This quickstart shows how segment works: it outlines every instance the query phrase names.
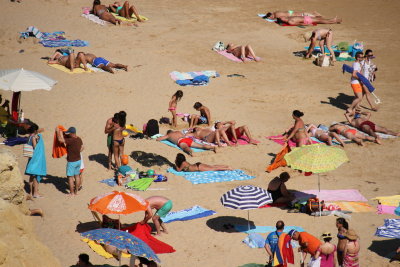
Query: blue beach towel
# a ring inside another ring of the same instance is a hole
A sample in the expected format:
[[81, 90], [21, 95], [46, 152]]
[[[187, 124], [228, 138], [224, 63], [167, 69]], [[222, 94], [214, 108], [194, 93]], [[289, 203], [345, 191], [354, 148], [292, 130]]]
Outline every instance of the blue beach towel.
[[[168, 140], [163, 140], [161, 141], [160, 142], [172, 147], [176, 148], [180, 150], [183, 150], [175, 144], [171, 142]], [[196, 148], [190, 148], [194, 151], [192, 152], [202, 152], [207, 151], [207, 150]]]
[[209, 82], [209, 77], [205, 75], [200, 75], [195, 77], [192, 79], [178, 80], [175, 82], [179, 85], [184, 86], [190, 85], [194, 86], [198, 86], [207, 85]]
[[175, 221], [184, 221], [205, 217], [210, 216], [216, 213], [215, 211], [202, 208], [202, 207], [197, 205], [190, 208], [183, 210], [173, 212], [169, 212], [164, 218], [161, 218], [164, 223], [169, 223]]
[[65, 39], [63, 40], [43, 40], [38, 43], [40, 43], [45, 47], [61, 47], [70, 46], [80, 47], [89, 46], [89, 44], [87, 41], [77, 40], [69, 40]]
[[265, 245], [265, 238], [263, 237], [259, 234], [255, 233], [250, 233], [242, 242], [244, 243], [251, 248], [263, 248]]
[[[250, 230], [248, 230], [248, 225], [234, 225], [235, 230], [239, 232], [248, 233], [246, 234], [255, 233], [269, 233], [277, 230], [275, 226], [257, 226], [254, 228], [250, 227]], [[285, 226], [284, 228], [284, 232], [287, 233], [291, 230], [293, 229], [299, 232], [304, 232], [304, 230], [302, 227], [294, 226]]]
[[112, 187], [117, 186], [117, 182], [116, 182], [114, 177], [112, 178], [101, 180], [98, 182], [103, 183], [104, 183]]
[[26, 168], [25, 173], [31, 175], [35, 175], [38, 182], [40, 182], [43, 176], [46, 176], [47, 172], [45, 149], [42, 134], [38, 134], [39, 138], [39, 140], [33, 152], [33, 155], [28, 162]]
[[179, 172], [172, 168], [169, 168], [167, 171], [173, 174], [184, 177], [187, 180], [194, 184], [212, 183], [217, 182], [222, 182], [240, 180], [247, 180], [255, 178], [255, 176], [251, 176], [247, 175], [244, 171], [239, 169], [230, 171], [216, 171], [194, 172]]
[[376, 232], [375, 235], [377, 236], [391, 238], [395, 238], [400, 239], [400, 219], [385, 219], [384, 222], [384, 226], [378, 227]]
[[39, 31], [39, 29], [33, 26], [29, 26], [25, 32], [20, 32], [20, 37], [25, 39], [32, 36], [37, 38], [40, 39], [40, 43], [45, 47], [60, 47], [67, 46], [72, 47], [70, 46], [80, 47], [87, 46], [90, 44], [86, 41], [78, 40], [67, 40], [64, 35], [65, 35], [65, 32], [61, 31], [51, 32], [53, 33], [47, 32], [43, 32]]
[[[361, 73], [357, 73], [357, 76], [360, 80], [368, 89], [371, 93], [375, 91], [375, 89], [368, 79], [364, 77]], [[353, 73], [353, 68], [348, 65], [344, 64], [343, 63], [342, 69], [343, 73], [347, 72], [349, 73]]]

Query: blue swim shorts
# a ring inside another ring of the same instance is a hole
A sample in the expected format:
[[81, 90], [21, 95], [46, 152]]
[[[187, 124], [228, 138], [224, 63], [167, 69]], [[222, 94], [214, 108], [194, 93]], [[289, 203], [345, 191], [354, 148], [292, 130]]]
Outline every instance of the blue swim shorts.
[[66, 171], [66, 173], [67, 177], [71, 177], [80, 174], [81, 160], [73, 162], [67, 162]]
[[204, 116], [200, 116], [199, 118], [199, 122], [202, 124], [207, 124], [208, 122], [207, 118]]
[[93, 63], [94, 67], [99, 67], [101, 65], [107, 66], [110, 62], [107, 60], [101, 57], [98, 57], [94, 59]]

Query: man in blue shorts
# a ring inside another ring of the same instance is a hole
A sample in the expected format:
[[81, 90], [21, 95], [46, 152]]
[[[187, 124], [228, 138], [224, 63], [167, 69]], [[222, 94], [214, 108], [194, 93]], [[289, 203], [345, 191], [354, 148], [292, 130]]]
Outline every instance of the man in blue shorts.
[[58, 141], [66, 146], [67, 154], [67, 159], [66, 174], [68, 178], [69, 189], [70, 193], [69, 194], [70, 196], [77, 195], [79, 189], [81, 185], [80, 173], [81, 165], [81, 153], [84, 149], [82, 139], [76, 135], [76, 127], [70, 127], [67, 131], [63, 132], [57, 127], [56, 129], [57, 137]]
[[[162, 221], [161, 218], [165, 217], [172, 208], [172, 201], [162, 196], [151, 196], [153, 197], [146, 198], [146, 202], [149, 202], [148, 207], [146, 211], [145, 210], [145, 215], [144, 219], [139, 223], [141, 224], [145, 224], [151, 217], [152, 219], [154, 224], [157, 232], [157, 235], [161, 235], [161, 227], [164, 233], [168, 233], [166, 229], [165, 225]], [[157, 210], [155, 214], [153, 214], [152, 209], [153, 209]]]
[[128, 66], [126, 65], [121, 64], [117, 63], [113, 63], [101, 57], [97, 57], [93, 54], [80, 52], [78, 54], [79, 57], [82, 53], [86, 62], [82, 62], [85, 68], [86, 68], [86, 63], [89, 63], [95, 67], [99, 68], [105, 71], [112, 73], [114, 73], [113, 68], [120, 69], [124, 69], [122, 70], [128, 71]]
[[284, 228], [284, 222], [280, 220], [276, 222], [276, 231], [270, 233], [267, 237], [265, 243], [265, 248], [269, 256], [269, 259], [268, 264], [271, 265], [275, 253], [278, 247], [278, 243], [279, 237], [283, 232]]

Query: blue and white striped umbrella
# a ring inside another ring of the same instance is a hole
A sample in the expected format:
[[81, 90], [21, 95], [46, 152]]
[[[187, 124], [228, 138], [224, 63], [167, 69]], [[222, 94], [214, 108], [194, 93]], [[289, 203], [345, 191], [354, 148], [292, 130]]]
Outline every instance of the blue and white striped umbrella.
[[235, 209], [240, 209], [245, 210], [256, 209], [273, 202], [272, 198], [269, 192], [262, 188], [250, 185], [246, 185], [244, 186], [240, 186], [229, 191], [222, 195], [221, 200], [222, 205], [228, 208]]

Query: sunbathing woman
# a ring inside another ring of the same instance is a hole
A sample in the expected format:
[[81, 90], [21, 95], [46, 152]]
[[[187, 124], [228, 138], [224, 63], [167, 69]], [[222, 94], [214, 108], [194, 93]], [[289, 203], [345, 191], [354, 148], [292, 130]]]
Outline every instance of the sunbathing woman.
[[365, 135], [359, 132], [355, 129], [352, 129], [347, 126], [343, 124], [336, 123], [332, 125], [331, 125], [329, 129], [329, 131], [335, 132], [338, 134], [342, 135], [358, 144], [358, 145], [363, 146], [363, 140], [374, 141], [376, 141], [375, 138], [367, 135]]
[[175, 163], [177, 171], [192, 172], [214, 171], [216, 171], [232, 170], [233, 169], [226, 165], [209, 165], [198, 162], [194, 164], [189, 164], [191, 163], [187, 162], [185, 157], [182, 153], [178, 153], [176, 157]]
[[128, 1], [125, 1], [122, 7], [120, 2], [115, 2], [114, 4], [110, 5], [109, 6], [109, 10], [110, 8], [111, 12], [118, 14], [118, 15], [127, 19], [131, 19], [132, 18], [132, 14], [134, 14], [138, 22], [143, 22], [143, 21], [140, 17], [138, 12], [134, 5], [132, 5], [130, 6]]
[[315, 137], [316, 138], [320, 141], [327, 143], [330, 147], [332, 144], [332, 139], [334, 138], [339, 142], [342, 147], [344, 147], [344, 143], [340, 138], [338, 134], [334, 132], [325, 131], [316, 126], [312, 124], [311, 124], [307, 126], [306, 131], [311, 137]]
[[[71, 73], [74, 69], [75, 68], [79, 68], [81, 63], [84, 63], [84, 59], [85, 60], [83, 55], [78, 53], [77, 57], [75, 57], [74, 53], [70, 53], [69, 55], [65, 55], [61, 53], [61, 50], [57, 49], [56, 51], [48, 61], [48, 64], [58, 64], [64, 66], [69, 69], [70, 69]], [[84, 65], [84, 69], [87, 70], [85, 64]]]
[[260, 61], [259, 60], [256, 56], [251, 46], [250, 45], [240, 46], [235, 45], [231, 43], [229, 43], [226, 48], [226, 52], [231, 53], [238, 58], [245, 62], [246, 58], [252, 58], [256, 61]]
[[301, 12], [290, 10], [286, 11], [281, 11], [269, 12], [262, 18], [269, 19], [274, 19], [282, 17], [299, 16], [303, 16], [318, 17], [322, 17], [319, 13], [315, 12], [311, 13], [307, 12]]
[[298, 26], [307, 26], [315, 24], [340, 24], [342, 21], [342, 19], [335, 17], [336, 18], [327, 19], [320, 17], [300, 16], [293, 16], [289, 17], [281, 17], [276, 19], [279, 24], [284, 23], [289, 25]]
[[120, 26], [121, 24], [121, 20], [117, 19], [110, 13], [105, 5], [101, 5], [101, 1], [99, 0], [94, 0], [93, 5], [92, 13], [97, 16], [101, 19], [105, 21], [107, 21], [115, 25], [119, 24]]
[[305, 145], [311, 144], [311, 143], [305, 129], [304, 121], [300, 118], [304, 115], [304, 113], [298, 110], [294, 110], [292, 116], [295, 121], [295, 123], [293, 127], [288, 131], [284, 134], [284, 138], [287, 142], [292, 139], [293, 142], [295, 142], [297, 147], [299, 147]]
[[326, 46], [330, 53], [332, 60], [332, 61], [336, 61], [335, 55], [333, 49], [332, 51], [333, 35], [333, 31], [330, 29], [322, 28], [313, 31], [311, 36], [309, 40], [311, 41], [309, 47], [309, 48], [305, 56], [305, 58], [310, 58], [312, 53], [314, 49], [318, 42], [322, 53], [324, 54], [325, 50], [324, 46], [326, 45]]

